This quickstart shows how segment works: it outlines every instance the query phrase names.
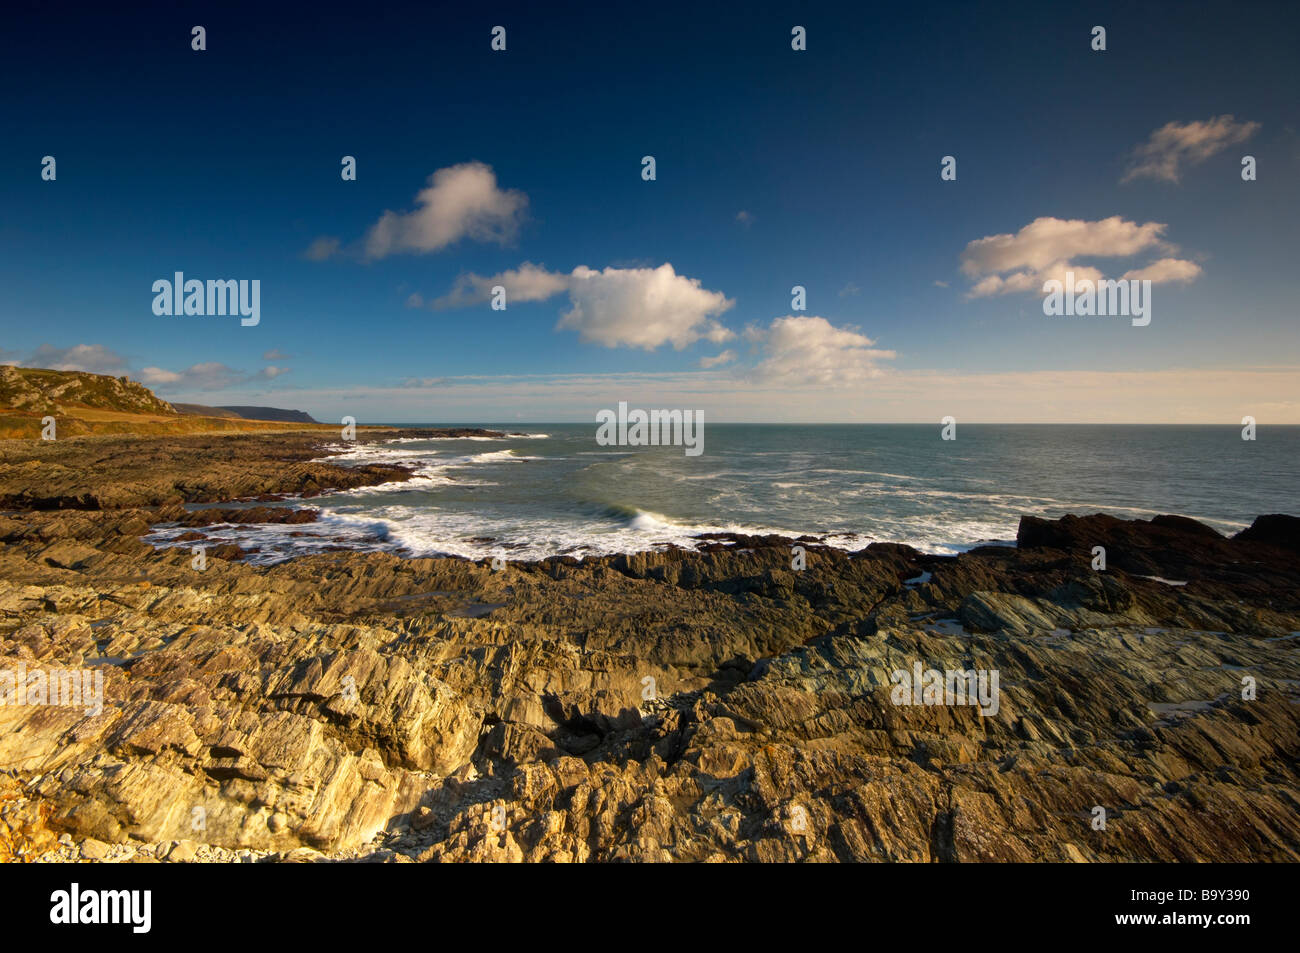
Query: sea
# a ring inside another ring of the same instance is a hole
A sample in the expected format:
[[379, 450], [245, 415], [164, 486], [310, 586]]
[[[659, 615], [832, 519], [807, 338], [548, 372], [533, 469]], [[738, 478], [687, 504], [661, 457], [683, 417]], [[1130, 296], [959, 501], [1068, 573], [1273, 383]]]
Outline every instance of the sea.
[[[1259, 427], [1254, 440], [1243, 440], [1240, 426], [959, 425], [954, 440], [943, 440], [941, 425], [794, 425], [707, 424], [702, 453], [688, 456], [682, 447], [600, 446], [596, 424], [472, 424], [510, 433], [500, 438], [431, 439], [398, 435], [379, 443], [334, 443], [321, 457], [345, 466], [382, 463], [412, 466], [415, 478], [279, 504], [320, 508], [316, 524], [218, 526], [207, 529], [211, 543], [232, 542], [257, 551], [247, 561], [269, 565], [297, 555], [335, 550], [384, 551], [410, 556], [447, 555], [527, 561], [565, 553], [579, 558], [679, 546], [694, 548], [706, 532], [814, 536], [824, 544], [855, 551], [875, 541], [900, 542], [934, 554], [954, 554], [982, 544], [1014, 544], [1019, 517], [1103, 513], [1129, 519], [1174, 513], [1195, 518], [1228, 535], [1242, 530], [1260, 513], [1300, 513], [1300, 427]], [[149, 541], [172, 545], [184, 528], [159, 527]], [[425, 428], [467, 425], [433, 423], [407, 426]]]

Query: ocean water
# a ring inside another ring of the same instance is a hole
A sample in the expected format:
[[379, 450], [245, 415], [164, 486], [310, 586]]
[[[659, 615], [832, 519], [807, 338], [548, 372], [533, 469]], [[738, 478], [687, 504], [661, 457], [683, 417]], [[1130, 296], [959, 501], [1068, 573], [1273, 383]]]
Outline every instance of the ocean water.
[[[1262, 513], [1300, 513], [1300, 427], [1261, 427], [1256, 441], [1243, 441], [1237, 426], [959, 425], [956, 440], [942, 441], [939, 425], [706, 425], [703, 454], [687, 457], [681, 447], [603, 447], [596, 444], [594, 424], [482, 425], [527, 434], [523, 437], [426, 440], [401, 436], [380, 444], [337, 444], [331, 460], [344, 465], [402, 463], [416, 467], [416, 479], [316, 497], [307, 502], [323, 510], [319, 523], [293, 526], [219, 527], [209, 531], [215, 539], [262, 549], [251, 561], [265, 563], [329, 548], [378, 549], [411, 555], [448, 554], [516, 559], [638, 551], [674, 544], [691, 547], [698, 533], [727, 531], [817, 536], [830, 545], [854, 550], [874, 541], [904, 542], [931, 553], [955, 553], [986, 542], [1013, 542], [1020, 515], [1056, 516], [1102, 512], [1129, 519], [1174, 512], [1201, 520], [1225, 533], [1237, 532]], [[163, 545], [180, 532], [163, 528], [151, 540]]]

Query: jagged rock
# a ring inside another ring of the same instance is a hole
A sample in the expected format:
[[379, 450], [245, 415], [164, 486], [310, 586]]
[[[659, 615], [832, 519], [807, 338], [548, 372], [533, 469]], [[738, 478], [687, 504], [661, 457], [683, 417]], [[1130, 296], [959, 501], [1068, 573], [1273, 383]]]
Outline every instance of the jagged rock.
[[1259, 515], [1251, 526], [1235, 535], [1233, 540], [1268, 544], [1292, 550], [1300, 550], [1300, 518], [1281, 514]]
[[[1297, 798], [1300, 559], [1287, 545], [1293, 518], [1265, 517], [1232, 540], [1180, 517], [1128, 522], [1102, 517], [1022, 521], [1020, 548], [985, 547], [951, 558], [879, 543], [852, 555], [807, 543], [808, 569], [790, 572], [788, 539], [709, 539], [703, 549], [513, 564], [506, 574], [463, 560], [333, 552], [261, 568], [215, 558], [197, 573], [186, 551], [156, 550], [138, 540], [152, 525], [190, 520], [181, 505], [395, 477], [310, 463], [314, 437], [246, 437], [74, 441], [0, 447], [0, 499], [20, 512], [0, 513], [0, 672], [17, 667], [96, 671], [103, 679], [102, 707], [0, 704], [0, 859], [74, 849], [112, 860], [134, 843], [134, 860], [588, 861], [1123, 861], [1300, 860]], [[999, 706], [898, 703], [895, 683], [915, 666], [999, 673]], [[304, 521], [288, 506], [239, 510], [249, 520]], [[1107, 546], [1107, 570], [1091, 569], [1091, 546]], [[1096, 805], [1108, 810], [1106, 831], [1090, 827]], [[94, 509], [57, 508], [66, 500], [93, 500]], [[227, 507], [193, 520], [234, 520]]]

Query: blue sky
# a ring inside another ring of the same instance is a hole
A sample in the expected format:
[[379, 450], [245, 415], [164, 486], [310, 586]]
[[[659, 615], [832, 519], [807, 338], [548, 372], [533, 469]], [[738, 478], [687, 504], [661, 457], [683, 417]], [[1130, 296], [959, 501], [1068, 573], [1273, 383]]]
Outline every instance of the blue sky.
[[[1088, 9], [940, 4], [889, 15], [858, 5], [747, 5], [713, 12], [699, 5], [543, 10], [534, 4], [483, 11], [434, 5], [341, 14], [220, 4], [79, 15], [19, 14], [1, 44], [11, 98], [0, 113], [0, 359], [131, 375], [174, 401], [281, 405], [369, 421], [584, 420], [621, 400], [703, 408], [715, 420], [1016, 420], [1300, 422], [1294, 269], [1300, 203], [1299, 14], [1285, 5], [1093, 4]], [[1041, 282], [1066, 264], [1082, 273], [1154, 275], [1151, 325], [1136, 328], [1124, 317], [1045, 317]], [[190, 278], [261, 280], [261, 321], [153, 314], [151, 284], [178, 271]], [[435, 309], [465, 275], [499, 279], [528, 262], [545, 270], [535, 281], [509, 284], [504, 312], [481, 300]], [[374, 234], [386, 211], [397, 239], [380, 254]], [[319, 239], [337, 239], [339, 255], [307, 254]], [[340, 179], [341, 156], [357, 157], [357, 181]], [[490, 50], [492, 26], [506, 26], [507, 51]], [[940, 180], [942, 156], [957, 158], [957, 180]], [[1242, 182], [1240, 160], [1257, 158], [1258, 180]], [[192, 25], [207, 28], [207, 50], [191, 50]], [[791, 50], [792, 26], [807, 27], [807, 50]], [[1105, 26], [1107, 50], [1091, 50], [1091, 28]], [[792, 286], [807, 288], [806, 311], [792, 309]], [[41, 180], [43, 156], [56, 157], [57, 179]], [[656, 157], [656, 180], [641, 179], [643, 155]], [[444, 170], [428, 205], [416, 198]]]

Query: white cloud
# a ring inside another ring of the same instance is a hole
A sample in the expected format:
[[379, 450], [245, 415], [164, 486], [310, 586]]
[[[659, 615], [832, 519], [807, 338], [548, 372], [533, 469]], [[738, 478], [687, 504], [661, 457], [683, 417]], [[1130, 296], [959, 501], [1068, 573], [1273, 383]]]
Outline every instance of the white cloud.
[[1135, 254], [1160, 244], [1166, 225], [1152, 222], [1141, 225], [1114, 216], [1099, 221], [1065, 220], [1052, 217], [1039, 217], [1015, 234], [992, 235], [970, 242], [962, 254], [962, 270], [969, 276], [1023, 270], [1038, 272], [1076, 256], [1126, 256]]
[[45, 368], [62, 371], [80, 371], [117, 376], [125, 373], [128, 363], [121, 355], [101, 345], [90, 345], [82, 344], [66, 348], [58, 348], [43, 343], [24, 364], [29, 367]]
[[679, 350], [701, 339], [719, 344], [733, 337], [733, 333], [712, 318], [734, 306], [734, 302], [721, 293], [703, 289], [699, 280], [677, 275], [670, 263], [655, 268], [621, 269], [607, 268], [600, 272], [581, 265], [570, 274], [569, 292], [572, 308], [562, 315], [557, 328], [578, 331], [582, 339], [609, 347], [628, 346], [652, 350], [667, 342]]
[[293, 356], [278, 349], [272, 349], [263, 353], [262, 357], [264, 361], [283, 360], [288, 359]]
[[[1067, 271], [1073, 271], [1076, 279], [1101, 280], [1104, 276], [1098, 268], [1074, 263], [1074, 259], [1082, 257], [1128, 257], [1152, 251], [1174, 252], [1177, 248], [1164, 240], [1165, 224], [1150, 222], [1140, 225], [1116, 215], [1097, 221], [1059, 219], [1052, 217], [1039, 217], [1013, 234], [999, 234], [970, 241], [961, 255], [961, 271], [976, 282], [968, 294], [970, 298], [1021, 292], [1042, 293], [1043, 282], [1053, 279], [1063, 280]], [[1140, 270], [1153, 281], [1188, 281], [1200, 274], [1199, 265], [1173, 258], [1165, 258]]]
[[1126, 182], [1145, 177], [1176, 183], [1180, 180], [1183, 165], [1189, 166], [1199, 164], [1231, 145], [1245, 141], [1261, 127], [1258, 122], [1236, 122], [1232, 115], [1223, 115], [1208, 120], [1185, 123], [1171, 122], [1153, 132], [1147, 142], [1137, 147], [1131, 156], [1129, 168], [1121, 181]]
[[751, 213], [745, 210], [740, 210], [736, 216], [736, 221], [745, 226], [748, 227], [753, 224], [755, 218]]
[[[203, 362], [178, 371], [156, 366], [148, 366], [130, 373], [131, 377], [152, 388], [161, 388], [174, 393], [183, 390], [222, 390], [244, 384], [270, 381], [290, 372], [290, 367], [269, 365], [255, 372], [247, 373], [218, 362]], [[119, 376], [128, 374], [127, 360], [102, 345], [78, 345], [66, 348], [57, 348], [43, 343], [22, 366], [47, 368], [64, 371], [82, 371]], [[264, 360], [290, 357], [279, 350], [269, 350], [262, 355]]]
[[569, 288], [569, 276], [548, 272], [545, 267], [526, 262], [516, 268], [488, 277], [466, 274], [459, 277], [448, 294], [435, 300], [432, 305], [436, 309], [460, 307], [489, 300], [492, 288], [499, 285], [506, 289], [507, 304], [545, 300]]
[[852, 282], [848, 282], [838, 293], [838, 297], [856, 296], [860, 294], [861, 288]]
[[991, 295], [1021, 292], [1042, 293], [1043, 283], [1049, 280], [1065, 281], [1067, 272], [1073, 272], [1075, 281], [1090, 280], [1099, 281], [1104, 278], [1103, 273], [1096, 268], [1063, 262], [1057, 262], [1040, 272], [1019, 272], [1011, 274], [1004, 278], [997, 275], [989, 275], [977, 283], [969, 293], [969, 297], [982, 297]]
[[711, 357], [703, 357], [698, 361], [698, 366], [704, 369], [708, 369], [730, 363], [736, 359], [736, 355], [733, 350], [727, 349], [715, 356]]
[[464, 238], [487, 242], [508, 243], [516, 237], [528, 203], [528, 197], [521, 191], [500, 189], [492, 167], [480, 162], [466, 162], [436, 171], [416, 197], [417, 209], [406, 213], [386, 211], [364, 238], [364, 256], [369, 259], [379, 259], [391, 254], [436, 252]]
[[668, 262], [657, 267], [605, 268], [599, 271], [580, 265], [570, 273], [550, 272], [541, 266], [526, 262], [518, 268], [487, 277], [471, 274], [460, 276], [449, 293], [433, 302], [435, 308], [457, 307], [487, 301], [494, 285], [506, 287], [508, 303], [541, 301], [567, 291], [571, 307], [563, 313], [555, 329], [578, 331], [582, 339], [609, 347], [626, 346], [652, 350], [669, 343], [679, 350], [701, 339], [721, 344], [735, 335], [714, 319], [735, 304], [722, 293], [704, 289], [699, 280], [678, 275]]
[[274, 379], [289, 369], [272, 366], [250, 375], [219, 362], [203, 362], [180, 371], [174, 371], [154, 366], [142, 368], [138, 375], [140, 381], [148, 386], [175, 392], [186, 390], [223, 390], [252, 381]]
[[1123, 279], [1150, 280], [1154, 283], [1171, 282], [1190, 282], [1202, 273], [1201, 266], [1191, 261], [1173, 258], [1163, 258], [1144, 267], [1126, 272], [1122, 277]]
[[824, 318], [817, 316], [785, 316], [774, 320], [767, 329], [751, 327], [746, 330], [746, 337], [760, 346], [763, 357], [751, 375], [758, 381], [775, 384], [840, 386], [858, 383], [880, 375], [879, 362], [896, 357], [895, 351], [875, 349], [873, 340], [851, 328], [837, 328]]
[[175, 372], [154, 366], [150, 366], [141, 369], [137, 376], [141, 383], [151, 386], [168, 385], [180, 382], [185, 376], [180, 372]]

